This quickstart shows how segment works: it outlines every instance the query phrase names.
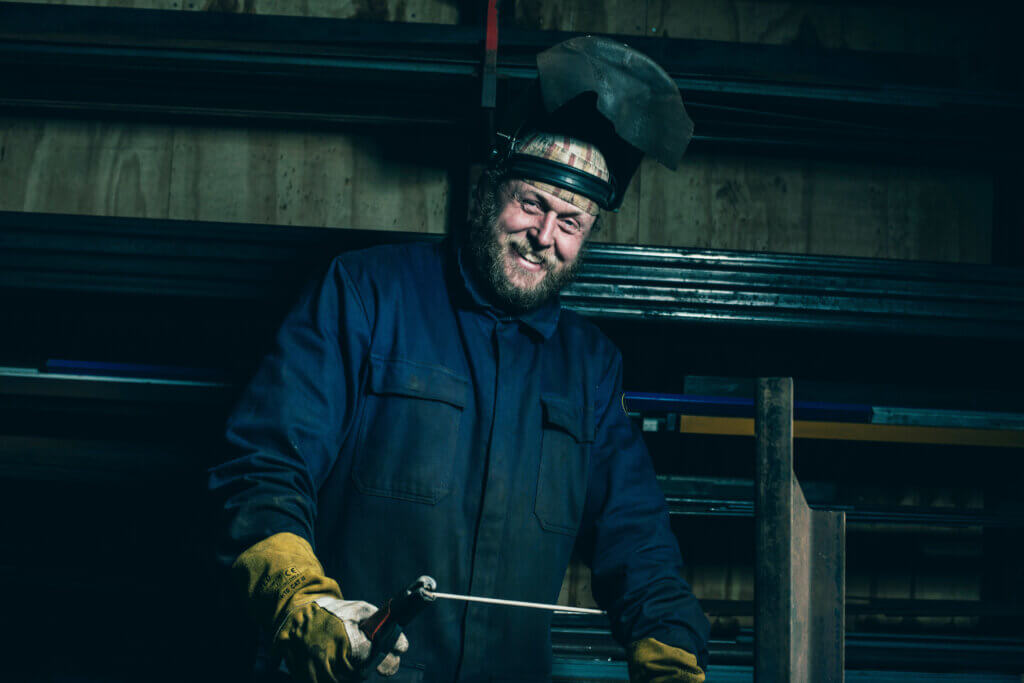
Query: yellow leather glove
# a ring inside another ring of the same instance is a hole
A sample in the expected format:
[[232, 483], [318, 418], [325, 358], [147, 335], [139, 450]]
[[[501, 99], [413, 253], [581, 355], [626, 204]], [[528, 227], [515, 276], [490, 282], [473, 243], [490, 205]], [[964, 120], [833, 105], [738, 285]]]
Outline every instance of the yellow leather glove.
[[697, 664], [696, 657], [687, 651], [666, 645], [651, 637], [633, 642], [629, 648], [629, 673], [631, 683], [667, 683], [672, 682], [695, 683], [705, 683], [705, 674]]
[[[279, 533], [255, 544], [238, 556], [231, 569], [233, 577], [246, 596], [256, 621], [272, 635], [275, 648], [282, 654], [293, 678], [304, 683], [321, 683], [359, 679], [358, 670], [370, 655], [371, 645], [357, 624], [375, 612], [377, 607], [365, 602], [344, 600], [337, 582], [326, 576], [309, 543], [295, 534]], [[408, 642], [403, 633], [393, 649], [376, 668], [383, 676], [397, 673], [400, 654], [407, 650]]]

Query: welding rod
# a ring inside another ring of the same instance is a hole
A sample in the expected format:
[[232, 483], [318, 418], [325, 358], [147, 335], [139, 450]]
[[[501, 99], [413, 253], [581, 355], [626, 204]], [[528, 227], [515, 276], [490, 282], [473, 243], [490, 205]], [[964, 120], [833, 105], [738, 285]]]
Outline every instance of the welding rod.
[[551, 610], [561, 612], [605, 615], [605, 611], [596, 609], [528, 602], [470, 596], [423, 590], [425, 594], [431, 598], [436, 598], [512, 606]]

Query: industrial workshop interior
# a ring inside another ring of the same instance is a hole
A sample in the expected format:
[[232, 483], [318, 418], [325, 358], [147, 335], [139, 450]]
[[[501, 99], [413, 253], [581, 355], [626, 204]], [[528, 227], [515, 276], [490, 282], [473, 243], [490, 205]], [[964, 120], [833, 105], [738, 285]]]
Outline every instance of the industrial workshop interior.
[[[642, 119], [653, 139], [686, 147], [676, 169], [642, 147], [624, 181], [614, 165], [598, 184], [617, 187], [579, 254], [577, 276], [542, 306], [562, 306], [558, 324], [599, 331], [621, 352], [621, 385], [611, 407], [645, 455], [632, 470], [607, 469], [609, 491], [645, 472], [683, 564], [661, 567], [695, 596], [709, 624], [704, 655], [629, 628], [596, 563], [590, 526], [593, 478], [549, 502], [571, 518], [549, 530], [536, 480], [522, 485], [533, 530], [505, 533], [489, 552], [479, 531], [473, 556], [539, 575], [552, 535], [567, 549], [552, 590], [451, 579], [431, 565], [417, 571], [423, 625], [444, 609], [481, 616], [474, 624], [550, 623], [550, 633], [511, 634], [500, 649], [471, 652], [486, 637], [467, 625], [456, 674], [433, 674], [429, 664], [401, 670], [394, 680], [1012, 683], [1024, 681], [1024, 242], [1021, 38], [1011, 3], [897, 0], [0, 0], [0, 584], [0, 680], [64, 683], [289, 681], [291, 610], [261, 623], [238, 580], [242, 544], [225, 563], [218, 550], [228, 504], [210, 494], [230, 455], [225, 425], [277, 344], [279, 329], [311, 283], [370, 254], [438, 253], [465, 240], [479, 182], [510, 158], [542, 158], [517, 137], [526, 103], [548, 108], [543, 56], [582, 39], [647, 63], [682, 101], [685, 125]], [[370, 357], [372, 390], [458, 414], [464, 380], [425, 365], [408, 377]], [[378, 538], [368, 520], [367, 540], [326, 551], [322, 532], [312, 547], [323, 563], [376, 575], [370, 557], [404, 567], [423, 538]], [[603, 419], [542, 393], [544, 429], [580, 452], [604, 454]], [[398, 620], [380, 658], [408, 634], [406, 662], [433, 661], [427, 627]], [[640, 664], [640, 635], [693, 662], [661, 678]], [[608, 121], [645, 101], [649, 94], [620, 89], [607, 107], [600, 90], [577, 98]], [[335, 574], [344, 600], [394, 605], [414, 588], [389, 583], [377, 595], [348, 594], [346, 587], [376, 584]], [[295, 476], [320, 511], [351, 509], [316, 497], [323, 476]], [[307, 680], [389, 680], [357, 665]], [[580, 235], [559, 213], [549, 234], [548, 252]], [[494, 432], [526, 434], [515, 411], [494, 411]], [[389, 511], [442, 508], [435, 498], [392, 501]], [[339, 345], [356, 344], [352, 311], [336, 325]], [[629, 527], [626, 544], [661, 536], [646, 522]], [[537, 206], [501, 189], [509, 204], [496, 219]], [[499, 601], [492, 605], [438, 600], [446, 592]], [[375, 657], [380, 643], [361, 621], [355, 631]], [[325, 373], [311, 395], [333, 394], [340, 380]], [[321, 598], [297, 608], [341, 619]], [[537, 268], [510, 236], [519, 272]], [[468, 661], [491, 659], [493, 671], [473, 678]], [[583, 364], [593, 349], [571, 349], [565, 367]], [[437, 424], [398, 439], [414, 444], [441, 429]], [[334, 472], [329, 485], [360, 487], [358, 468], [352, 481]], [[441, 527], [430, 538], [462, 538], [466, 529]], [[526, 171], [503, 186], [536, 189]], [[527, 679], [502, 661], [547, 672]], [[356, 657], [356, 635], [332, 636]], [[343, 281], [362, 298], [361, 270]], [[448, 313], [431, 310], [412, 315], [430, 324]], [[495, 446], [483, 466], [497, 472], [501, 451]], [[412, 429], [398, 419], [384, 426], [397, 436]], [[252, 662], [263, 661], [275, 678], [258, 678]], [[515, 463], [537, 456], [524, 447], [509, 454]], [[541, 186], [576, 197], [564, 180]], [[304, 419], [304, 405], [273, 409]]]

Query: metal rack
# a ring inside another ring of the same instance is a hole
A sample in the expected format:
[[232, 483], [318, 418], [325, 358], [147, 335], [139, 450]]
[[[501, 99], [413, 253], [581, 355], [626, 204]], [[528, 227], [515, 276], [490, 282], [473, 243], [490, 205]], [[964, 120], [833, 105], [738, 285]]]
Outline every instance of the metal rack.
[[[579, 279], [564, 292], [564, 305], [583, 314], [611, 319], [769, 327], [852, 333], [878, 333], [1008, 341], [1024, 339], [1024, 271], [1017, 268], [701, 250], [598, 244], [591, 245]], [[0, 288], [250, 300], [284, 296], [339, 251], [390, 242], [439, 237], [408, 233], [237, 224], [13, 212], [0, 212]]]
[[[4, 3], [0, 10], [0, 111], [57, 114], [326, 126], [369, 124], [456, 127], [478, 119], [484, 48], [481, 26], [386, 24], [349, 20]], [[991, 160], [1016, 158], [1014, 126], [1024, 108], [1024, 97], [1012, 91], [972, 90], [957, 84], [952, 59], [632, 36], [621, 38], [662, 64], [679, 86], [692, 113], [701, 123], [695, 147], [780, 153], [869, 156], [874, 159]], [[535, 77], [534, 55], [572, 34], [503, 28], [496, 63], [499, 97]]]

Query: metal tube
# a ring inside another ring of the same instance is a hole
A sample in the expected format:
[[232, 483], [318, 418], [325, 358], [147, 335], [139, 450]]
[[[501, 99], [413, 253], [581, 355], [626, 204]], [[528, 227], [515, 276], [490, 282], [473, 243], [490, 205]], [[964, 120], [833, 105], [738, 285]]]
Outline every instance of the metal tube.
[[430, 591], [423, 591], [428, 597], [435, 598], [457, 600], [501, 605], [543, 609], [560, 612], [565, 612], [604, 615], [606, 611], [595, 609], [538, 603], [471, 596]]

